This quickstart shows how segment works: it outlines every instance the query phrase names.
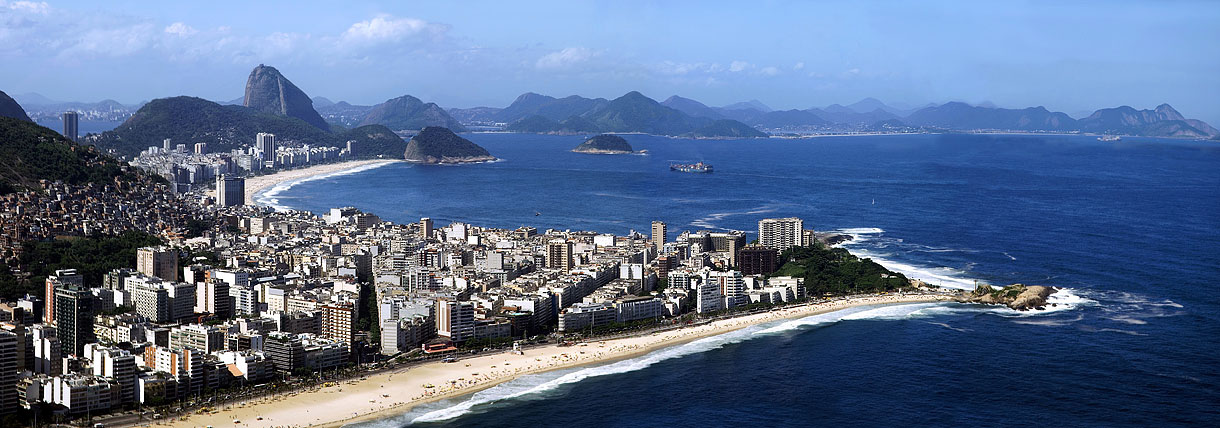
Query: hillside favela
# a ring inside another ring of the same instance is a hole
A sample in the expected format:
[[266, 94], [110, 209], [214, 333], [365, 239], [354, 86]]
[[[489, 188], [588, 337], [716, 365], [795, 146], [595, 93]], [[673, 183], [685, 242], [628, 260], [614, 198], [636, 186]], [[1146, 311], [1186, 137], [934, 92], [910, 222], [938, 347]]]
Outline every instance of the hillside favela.
[[1208, 1], [794, 1], [288, 2], [0, 1], [0, 377], [0, 428], [537, 427], [1147, 427], [1220, 426], [1220, 303], [1214, 290], [1220, 271], [1220, 135], [1220, 3]]

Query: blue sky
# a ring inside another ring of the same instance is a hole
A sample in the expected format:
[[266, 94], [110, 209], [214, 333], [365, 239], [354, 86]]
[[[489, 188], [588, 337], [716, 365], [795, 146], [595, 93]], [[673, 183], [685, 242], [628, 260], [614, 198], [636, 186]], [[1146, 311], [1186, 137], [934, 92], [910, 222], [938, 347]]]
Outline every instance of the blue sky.
[[660, 100], [677, 93], [716, 106], [753, 98], [782, 109], [852, 103], [868, 95], [893, 104], [919, 105], [952, 100], [1016, 107], [1041, 105], [1073, 115], [1119, 104], [1148, 109], [1167, 101], [1188, 116], [1220, 123], [1220, 1], [974, 2], [970, 1], [873, 2], [803, 1], [704, 2], [667, 1], [545, 2], [345, 2], [211, 1], [205, 2], [73, 1], [19, 2], [0, 0], [0, 89], [11, 94], [37, 92], [53, 99], [91, 101], [109, 98], [127, 102], [182, 94], [220, 100], [240, 97], [248, 71], [260, 62], [275, 66], [309, 94], [368, 105], [408, 93], [446, 107], [505, 106], [522, 92], [613, 98], [633, 89]]

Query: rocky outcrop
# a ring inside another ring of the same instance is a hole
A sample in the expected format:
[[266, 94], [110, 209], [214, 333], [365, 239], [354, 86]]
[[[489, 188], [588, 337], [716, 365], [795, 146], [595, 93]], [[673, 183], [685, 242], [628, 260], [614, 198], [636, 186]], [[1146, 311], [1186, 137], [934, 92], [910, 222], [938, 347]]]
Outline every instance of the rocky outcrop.
[[1048, 305], [1047, 300], [1049, 296], [1057, 291], [1054, 287], [1035, 285], [1014, 284], [998, 289], [985, 284], [980, 284], [975, 290], [963, 293], [958, 300], [964, 303], [999, 304], [1004, 305], [1016, 310], [1042, 310]]
[[421, 132], [410, 139], [405, 150], [404, 159], [409, 162], [427, 164], [446, 164], [484, 162], [496, 160], [492, 155], [483, 148], [468, 140], [457, 135], [447, 128], [439, 127], [426, 127]]
[[246, 85], [243, 105], [258, 111], [298, 118], [322, 130], [329, 130], [329, 126], [314, 108], [312, 99], [273, 67], [261, 64], [252, 70]]
[[634, 153], [632, 146], [623, 138], [616, 135], [606, 134], [601, 134], [590, 138], [579, 145], [572, 150], [574, 152], [592, 154], [629, 154]]
[[0, 91], [0, 117], [7, 117], [30, 122], [32, 121], [22, 107], [12, 98], [2, 91]]

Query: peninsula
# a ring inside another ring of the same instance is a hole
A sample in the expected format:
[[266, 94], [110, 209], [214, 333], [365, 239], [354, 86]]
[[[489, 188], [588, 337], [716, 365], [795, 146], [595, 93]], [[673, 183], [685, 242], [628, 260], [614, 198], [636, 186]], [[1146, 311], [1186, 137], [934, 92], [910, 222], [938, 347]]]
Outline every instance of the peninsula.
[[591, 154], [629, 154], [634, 153], [632, 146], [623, 138], [616, 135], [608, 134], [601, 134], [588, 139], [573, 149], [571, 152]]
[[486, 149], [468, 140], [457, 135], [447, 128], [431, 126], [425, 128], [409, 140], [403, 157], [407, 162], [426, 164], [450, 164], [484, 162], [497, 160]]

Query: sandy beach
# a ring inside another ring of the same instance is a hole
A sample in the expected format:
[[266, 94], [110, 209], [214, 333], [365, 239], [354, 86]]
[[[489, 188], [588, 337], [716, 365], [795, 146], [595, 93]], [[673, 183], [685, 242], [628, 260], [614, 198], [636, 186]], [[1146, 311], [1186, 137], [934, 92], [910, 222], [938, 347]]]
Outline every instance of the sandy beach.
[[350, 380], [328, 387], [317, 387], [292, 393], [230, 404], [209, 414], [187, 416], [140, 426], [189, 427], [229, 427], [338, 426], [354, 422], [385, 418], [404, 413], [421, 403], [472, 393], [524, 375], [583, 365], [608, 362], [634, 357], [659, 349], [771, 321], [800, 318], [860, 306], [944, 301], [953, 300], [949, 296], [933, 294], [891, 294], [832, 300], [721, 320], [710, 323], [662, 332], [564, 347], [551, 345], [526, 350], [523, 355], [500, 353], [465, 358], [453, 363], [436, 362], [372, 375], [363, 380]]
[[369, 160], [357, 160], [325, 164], [296, 169], [282, 171], [267, 175], [248, 177], [245, 182], [245, 200], [251, 204], [255, 203], [255, 196], [259, 193], [281, 183], [298, 180], [314, 176], [334, 173], [381, 164], [386, 164], [401, 161], [389, 159], [373, 159]]

